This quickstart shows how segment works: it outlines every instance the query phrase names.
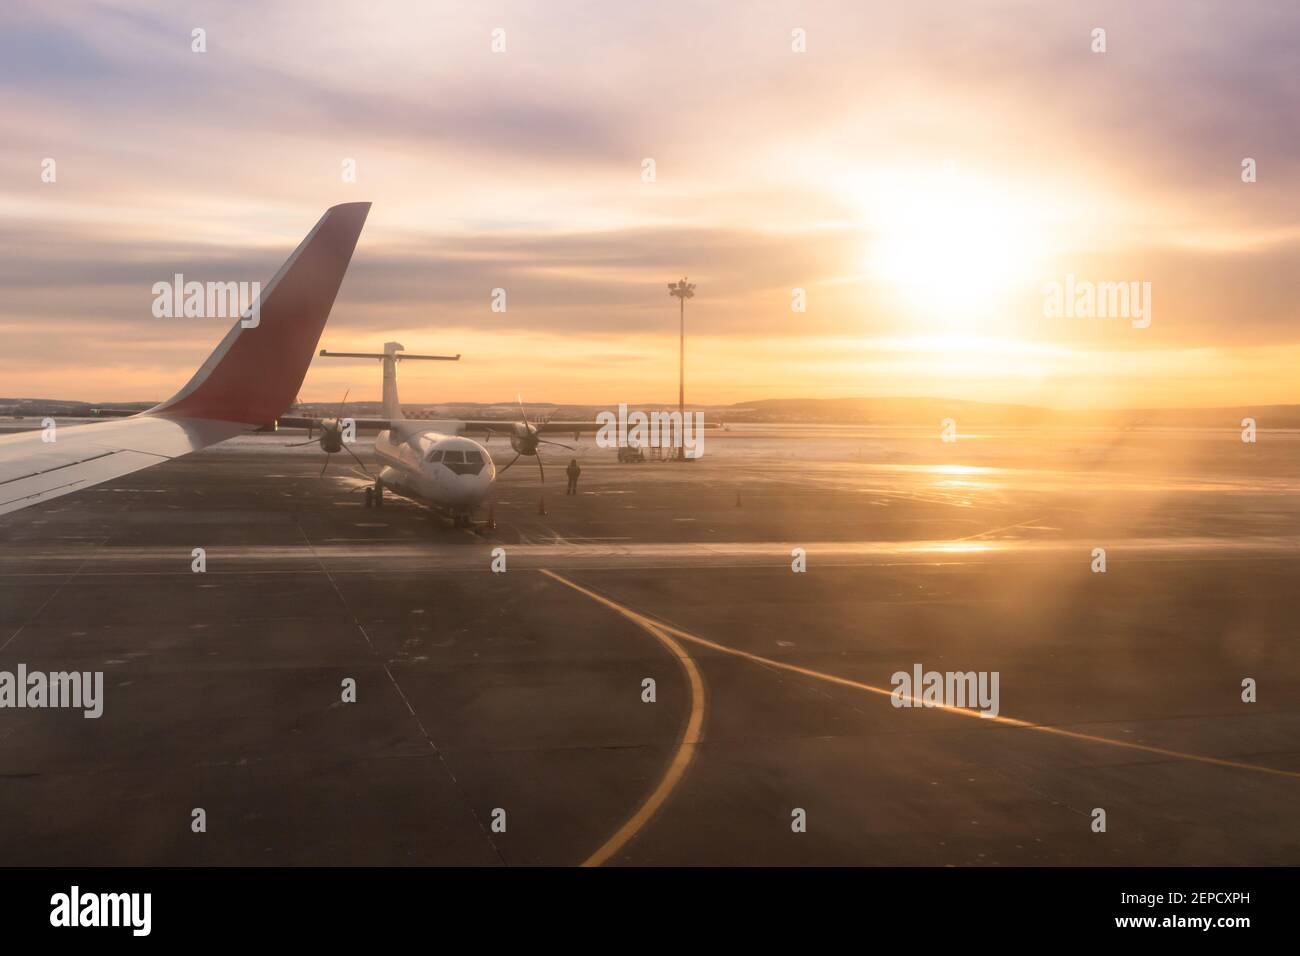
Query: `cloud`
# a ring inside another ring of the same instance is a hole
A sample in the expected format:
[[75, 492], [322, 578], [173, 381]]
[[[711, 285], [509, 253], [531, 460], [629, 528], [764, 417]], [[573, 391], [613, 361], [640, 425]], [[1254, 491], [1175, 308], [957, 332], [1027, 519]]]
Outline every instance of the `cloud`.
[[[149, 286], [179, 271], [198, 278], [266, 280], [326, 205], [368, 198], [376, 202], [330, 329], [359, 339], [424, 328], [450, 337], [494, 334], [505, 354], [527, 332], [569, 362], [579, 338], [582, 355], [624, 355], [610, 344], [670, 332], [674, 316], [663, 283], [686, 273], [700, 286], [687, 318], [702, 335], [819, 343], [824, 362], [835, 339], [906, 334], [913, 319], [862, 267], [874, 235], [871, 210], [853, 201], [841, 184], [880, 172], [935, 170], [947, 159], [993, 183], [1025, 187], [1054, 231], [1043, 272], [1153, 282], [1158, 317], [1145, 339], [1095, 327], [1056, 328], [1042, 322], [1039, 284], [1025, 287], [1003, 317], [1021, 338], [1092, 348], [1224, 348], [1296, 341], [1295, 221], [1300, 214], [1300, 130], [1290, 117], [1300, 93], [1300, 19], [1292, 3], [1104, 2], [1082, 7], [1004, 0], [965, 10], [948, 3], [750, 3], [625, 5], [411, 2], [332, 7], [302, 0], [232, 5], [149, 3], [11, 4], [0, 17], [0, 281], [9, 375], [19, 368], [33, 391], [47, 357], [118, 370], [147, 347], [159, 371], [179, 371], [206, 347], [208, 328], [161, 326], [148, 315]], [[750, 353], [750, 378], [821, 388], [830, 364], [802, 366], [792, 382], [776, 348]], [[1258, 159], [1259, 183], [1240, 182], [1242, 157]], [[41, 183], [39, 162], [57, 158], [58, 184]], [[509, 311], [488, 311], [491, 289], [507, 289]], [[190, 30], [207, 29], [208, 53], [190, 52]], [[1089, 51], [1090, 30], [1107, 29], [1108, 52]], [[808, 53], [790, 51], [790, 30], [807, 29]], [[808, 290], [808, 313], [790, 312], [793, 288]], [[507, 30], [508, 53], [491, 53], [490, 32]], [[359, 183], [341, 182], [343, 159], [357, 160]], [[641, 182], [641, 161], [655, 159], [657, 181]]]

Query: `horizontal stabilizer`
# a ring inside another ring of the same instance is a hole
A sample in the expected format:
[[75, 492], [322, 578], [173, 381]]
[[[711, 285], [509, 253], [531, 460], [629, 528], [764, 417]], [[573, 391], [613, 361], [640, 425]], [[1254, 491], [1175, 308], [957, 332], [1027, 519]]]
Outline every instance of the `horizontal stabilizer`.
[[[341, 358], [382, 359], [389, 357], [389, 353], [370, 353], [334, 352], [323, 349], [318, 354], [322, 357]], [[399, 361], [412, 359], [419, 360], [452, 361], [457, 361], [461, 358], [460, 354], [453, 356], [422, 355], [399, 352], [392, 352], [391, 356]]]

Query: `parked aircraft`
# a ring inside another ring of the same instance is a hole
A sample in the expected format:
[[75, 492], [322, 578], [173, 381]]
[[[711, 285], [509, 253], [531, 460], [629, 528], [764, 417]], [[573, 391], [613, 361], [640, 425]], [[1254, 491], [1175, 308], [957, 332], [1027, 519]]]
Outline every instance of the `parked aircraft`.
[[[469, 527], [474, 513], [487, 501], [497, 475], [509, 469], [521, 456], [535, 459], [541, 481], [546, 482], [541, 446], [550, 445], [572, 450], [572, 446], [542, 437], [546, 434], [594, 432], [601, 426], [594, 422], [530, 422], [520, 402], [521, 421], [475, 420], [406, 420], [397, 395], [396, 366], [401, 361], [458, 361], [460, 356], [419, 355], [407, 353], [399, 342], [387, 342], [382, 353], [320, 352], [321, 357], [375, 359], [383, 362], [383, 419], [320, 419], [286, 416], [278, 420], [281, 427], [321, 428], [320, 447], [329, 455], [344, 450], [356, 457], [347, 445], [348, 429], [380, 429], [373, 448], [383, 467], [365, 491], [366, 507], [381, 507], [387, 490], [450, 517], [456, 527]], [[491, 435], [505, 433], [516, 455], [499, 472], [489, 451], [466, 433]]]

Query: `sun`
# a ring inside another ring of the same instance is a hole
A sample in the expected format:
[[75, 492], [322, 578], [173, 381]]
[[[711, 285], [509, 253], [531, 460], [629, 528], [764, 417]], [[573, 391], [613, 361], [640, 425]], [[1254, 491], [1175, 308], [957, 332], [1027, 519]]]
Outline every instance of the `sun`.
[[876, 180], [859, 197], [872, 237], [866, 254], [865, 269], [868, 279], [885, 286], [899, 305], [920, 318], [967, 327], [994, 320], [1013, 297], [1032, 288], [1042, 250], [1040, 233], [1030, 211], [1008, 191], [946, 169], [932, 176], [889, 177]]

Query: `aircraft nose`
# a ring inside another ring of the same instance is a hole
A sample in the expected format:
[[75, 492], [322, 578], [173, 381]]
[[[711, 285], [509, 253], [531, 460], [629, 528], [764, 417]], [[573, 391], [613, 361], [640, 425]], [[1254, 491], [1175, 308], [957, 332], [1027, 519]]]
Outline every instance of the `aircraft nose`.
[[495, 466], [489, 463], [478, 474], [462, 476], [459, 482], [459, 504], [464, 507], [478, 506], [487, 496], [495, 479]]

